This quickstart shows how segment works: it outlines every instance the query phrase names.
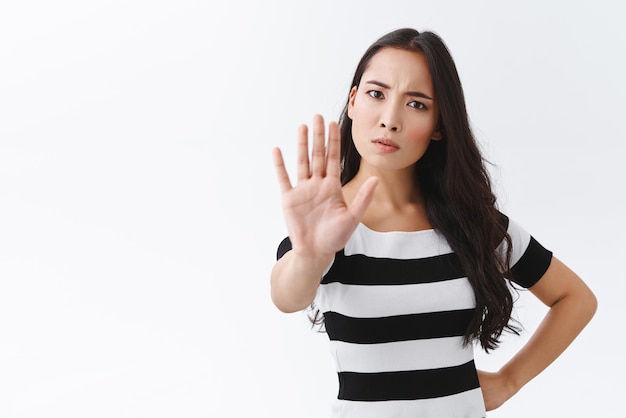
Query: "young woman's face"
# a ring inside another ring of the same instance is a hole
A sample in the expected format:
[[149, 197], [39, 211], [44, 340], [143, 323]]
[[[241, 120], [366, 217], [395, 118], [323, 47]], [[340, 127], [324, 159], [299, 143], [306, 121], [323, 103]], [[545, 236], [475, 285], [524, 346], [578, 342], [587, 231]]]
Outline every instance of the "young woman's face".
[[348, 115], [352, 121], [352, 132], [354, 144], [361, 157], [361, 166], [368, 165], [381, 170], [400, 170], [411, 168], [424, 154], [431, 140], [438, 140], [442, 135], [436, 130], [439, 111], [434, 95], [431, 77], [425, 57], [420, 53], [392, 48], [384, 48], [371, 58], [358, 86], [351, 90], [348, 108]]

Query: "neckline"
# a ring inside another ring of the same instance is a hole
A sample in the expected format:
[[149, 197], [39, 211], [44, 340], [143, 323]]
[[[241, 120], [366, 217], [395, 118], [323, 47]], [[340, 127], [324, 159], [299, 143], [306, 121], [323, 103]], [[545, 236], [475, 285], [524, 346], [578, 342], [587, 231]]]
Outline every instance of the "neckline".
[[386, 231], [379, 231], [372, 229], [363, 223], [359, 221], [358, 227], [359, 227], [369, 233], [374, 234], [382, 234], [380, 235], [389, 234], [393, 234], [408, 235], [413, 234], [430, 233], [434, 233], [438, 231], [434, 228], [424, 229], [423, 230], [407, 231], [396, 230]]

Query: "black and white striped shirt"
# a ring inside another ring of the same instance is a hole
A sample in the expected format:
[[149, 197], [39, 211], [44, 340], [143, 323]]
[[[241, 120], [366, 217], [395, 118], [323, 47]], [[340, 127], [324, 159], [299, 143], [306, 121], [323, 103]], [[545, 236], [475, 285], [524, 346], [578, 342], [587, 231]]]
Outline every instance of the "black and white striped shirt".
[[[315, 303], [322, 313], [339, 379], [339, 395], [333, 407], [332, 418], [418, 417], [423, 418], [484, 417], [486, 413], [473, 359], [473, 346], [463, 346], [463, 336], [473, 314], [475, 303], [473, 291], [456, 255], [452, 251], [444, 237], [435, 230], [408, 232], [376, 232], [360, 223], [351, 238], [326, 271], [317, 292]], [[507, 219], [513, 248], [511, 261], [513, 272], [520, 285], [530, 288], [548, 268], [552, 255], [517, 224]], [[287, 237], [279, 247], [278, 258], [292, 247]]]

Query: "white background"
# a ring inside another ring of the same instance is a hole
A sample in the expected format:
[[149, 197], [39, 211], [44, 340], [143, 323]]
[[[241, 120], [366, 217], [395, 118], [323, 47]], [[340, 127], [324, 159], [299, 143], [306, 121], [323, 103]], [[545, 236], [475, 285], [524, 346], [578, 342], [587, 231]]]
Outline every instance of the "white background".
[[[599, 311], [590, 325], [558, 361], [490, 417], [620, 417], [625, 390], [624, 283], [625, 186], [626, 30], [621, 2], [383, 1], [258, 1], [67, 1], [4, 1], [0, 7], [0, 418], [51, 417], [326, 417], [338, 386], [325, 335], [310, 331], [304, 314], [281, 314], [269, 299], [269, 277], [277, 245], [285, 234], [270, 149], [281, 146], [293, 172], [295, 130], [315, 113], [336, 119], [345, 99], [354, 67], [367, 46], [387, 31], [406, 26], [439, 32], [453, 53], [464, 85], [472, 124], [492, 168], [501, 208], [582, 276], [599, 297]], [[493, 371], [513, 353], [535, 328], [545, 309], [524, 293], [517, 314], [527, 329], [522, 337], [509, 337], [494, 355], [477, 354], [478, 366]]]

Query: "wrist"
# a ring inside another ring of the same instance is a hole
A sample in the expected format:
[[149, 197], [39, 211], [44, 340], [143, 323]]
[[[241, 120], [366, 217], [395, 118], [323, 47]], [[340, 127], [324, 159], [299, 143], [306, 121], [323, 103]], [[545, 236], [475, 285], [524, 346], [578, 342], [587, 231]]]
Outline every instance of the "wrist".
[[318, 256], [312, 257], [299, 255], [292, 250], [288, 252], [277, 262], [272, 271], [271, 280], [271, 295], [274, 303], [282, 312], [295, 312], [303, 309], [310, 305], [315, 296], [324, 272], [333, 261], [334, 255], [329, 257], [323, 256]]
[[307, 272], [314, 272], [319, 273], [320, 277], [326, 268], [331, 264], [334, 259], [335, 254], [320, 254], [316, 255], [308, 254], [301, 254], [295, 251], [291, 260], [294, 266], [299, 270]]

